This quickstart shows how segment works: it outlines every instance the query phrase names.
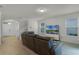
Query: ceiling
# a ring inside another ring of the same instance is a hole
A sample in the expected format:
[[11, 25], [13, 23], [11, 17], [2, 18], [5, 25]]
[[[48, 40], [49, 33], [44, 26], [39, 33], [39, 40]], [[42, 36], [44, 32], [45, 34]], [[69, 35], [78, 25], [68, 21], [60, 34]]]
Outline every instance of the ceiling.
[[[2, 4], [4, 5], [0, 5], [0, 7], [2, 14], [2, 19], [6, 19], [17, 18], [38, 18], [51, 16], [65, 14], [79, 11], [79, 4]], [[47, 10], [47, 12], [42, 14], [40, 14], [40, 13], [36, 11], [39, 7], [40, 9], [40, 7], [48, 9]]]

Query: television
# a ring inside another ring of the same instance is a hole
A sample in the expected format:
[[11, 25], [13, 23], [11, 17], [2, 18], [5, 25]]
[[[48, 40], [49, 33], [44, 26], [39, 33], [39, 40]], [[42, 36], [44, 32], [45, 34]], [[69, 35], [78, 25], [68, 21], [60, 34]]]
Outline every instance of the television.
[[46, 28], [46, 33], [49, 34], [58, 34], [59, 32], [59, 25], [47, 25]]

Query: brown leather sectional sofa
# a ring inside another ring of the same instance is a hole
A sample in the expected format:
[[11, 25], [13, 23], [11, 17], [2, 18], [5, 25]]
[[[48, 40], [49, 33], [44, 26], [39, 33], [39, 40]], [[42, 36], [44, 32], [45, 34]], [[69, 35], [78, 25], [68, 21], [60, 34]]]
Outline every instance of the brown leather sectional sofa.
[[54, 51], [55, 50], [51, 51], [52, 49], [50, 47], [49, 49], [48, 42], [50, 39], [51, 38], [45, 37], [41, 37], [43, 36], [36, 35], [32, 33], [33, 34], [30, 34], [26, 32], [25, 32], [21, 34], [22, 38], [22, 41], [25, 46], [32, 50], [40, 55], [54, 55], [55, 54]]

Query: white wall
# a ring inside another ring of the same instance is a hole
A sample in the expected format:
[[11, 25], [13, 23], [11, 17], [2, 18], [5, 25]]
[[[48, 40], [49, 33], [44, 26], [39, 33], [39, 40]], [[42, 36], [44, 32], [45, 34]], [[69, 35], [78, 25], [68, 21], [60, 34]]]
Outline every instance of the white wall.
[[42, 18], [16, 18], [15, 21], [16, 19], [19, 23], [20, 30], [20, 34], [25, 31], [34, 31], [35, 34], [38, 34], [38, 20], [44, 19]]
[[[37, 23], [37, 19], [39, 19], [39, 18], [29, 18], [28, 20], [27, 18], [15, 18], [15, 19], [13, 19], [13, 20], [17, 21], [19, 23], [19, 37], [23, 31], [24, 32], [24, 31], [34, 31], [35, 34], [37, 34], [38, 33], [38, 23]], [[7, 20], [3, 20], [3, 21], [7, 21]], [[8, 19], [9, 20], [9, 19]], [[11, 20], [12, 20], [12, 19]]]
[[28, 23], [28, 31], [34, 31], [35, 34], [39, 33], [38, 32], [38, 26], [37, 21], [33, 20], [29, 20]]
[[[5, 36], [15, 35], [18, 36], [19, 34], [19, 23], [18, 22], [11, 19], [3, 21], [2, 27], [3, 31], [2, 29], [2, 35]], [[12, 24], [7, 24], [10, 23]]]
[[[13, 25], [12, 25], [13, 27], [11, 27], [9, 25], [3, 24], [6, 25], [6, 27], [4, 26], [6, 29], [3, 30], [3, 36], [5, 36], [5, 35], [16, 35], [18, 39], [21, 38], [21, 34], [22, 32], [27, 31], [27, 19], [23, 19], [23, 18], [14, 18], [14, 19], [7, 19], [7, 20], [3, 20], [3, 22], [11, 22]], [[10, 32], [10, 33], [9, 32], [4, 32], [4, 31], [6, 31], [6, 29], [10, 28], [10, 29], [13, 29], [12, 31], [14, 31], [14, 32], [12, 32], [12, 33]], [[13, 20], [13, 21], [10, 21], [10, 20]], [[8, 26], [8, 27], [7, 26]], [[15, 31], [14, 30], [15, 30]]]
[[20, 19], [24, 21], [18, 21], [19, 23], [19, 28], [20, 34], [25, 31], [27, 31], [28, 27], [27, 28], [28, 21], [26, 20]]
[[28, 24], [27, 22], [28, 27], [28, 31], [34, 31], [35, 34], [38, 34], [38, 20], [44, 19], [42, 18], [31, 18], [29, 19], [28, 20]]
[[1, 12], [0, 15], [0, 45], [1, 43], [1, 35], [2, 37], [1, 32]]
[[[70, 42], [74, 43], [79, 44], [79, 36], [73, 37], [74, 36], [70, 37], [72, 36], [68, 36], [67, 37], [66, 32], [65, 22], [68, 17], [77, 17], [79, 20], [79, 12], [75, 12], [77, 13], [74, 13], [63, 15], [53, 17], [45, 19], [38, 21], [39, 24], [42, 22], [50, 24], [58, 24], [60, 28], [60, 40], [63, 41]], [[39, 30], [39, 34], [41, 35], [45, 35], [42, 33], [41, 34]], [[39, 28], [40, 30], [40, 27]]]

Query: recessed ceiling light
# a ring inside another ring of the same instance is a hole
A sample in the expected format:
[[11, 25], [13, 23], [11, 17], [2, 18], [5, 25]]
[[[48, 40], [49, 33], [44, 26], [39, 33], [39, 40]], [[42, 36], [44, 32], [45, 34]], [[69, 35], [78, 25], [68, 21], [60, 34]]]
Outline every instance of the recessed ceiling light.
[[46, 12], [44, 10], [40, 10], [40, 12]]
[[47, 12], [47, 9], [45, 8], [38, 8], [37, 11], [38, 12], [42, 13]]
[[9, 25], [13, 23], [8, 23]]

